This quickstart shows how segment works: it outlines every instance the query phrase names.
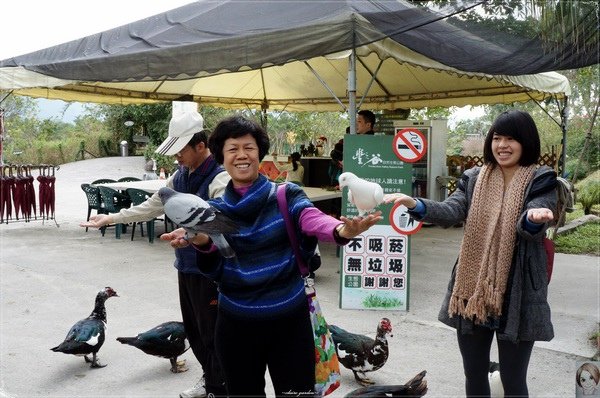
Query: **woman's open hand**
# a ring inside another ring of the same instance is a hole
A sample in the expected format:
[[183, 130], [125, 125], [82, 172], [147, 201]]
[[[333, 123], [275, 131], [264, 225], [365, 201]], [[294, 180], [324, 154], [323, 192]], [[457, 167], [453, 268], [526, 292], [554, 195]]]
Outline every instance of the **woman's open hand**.
[[339, 219], [345, 223], [337, 227], [338, 233], [340, 237], [348, 239], [352, 238], [368, 230], [372, 226], [383, 219], [381, 211], [377, 211], [373, 213], [363, 217], [358, 217], [349, 218], [342, 216]]
[[166, 241], [170, 241], [170, 245], [174, 248], [183, 248], [189, 245], [189, 241], [185, 239], [185, 234], [186, 232], [184, 228], [179, 228], [167, 233], [163, 233], [165, 234], [160, 235], [160, 239]]
[[541, 224], [550, 221], [554, 219], [553, 213], [550, 209], [546, 208], [535, 208], [533, 209], [529, 209], [527, 213], [527, 218], [531, 223]]
[[393, 202], [395, 203], [399, 203], [403, 205], [409, 209], [413, 209], [417, 204], [416, 200], [412, 197], [401, 193], [393, 193], [391, 194], [385, 194], [383, 198], [383, 203], [389, 203]]

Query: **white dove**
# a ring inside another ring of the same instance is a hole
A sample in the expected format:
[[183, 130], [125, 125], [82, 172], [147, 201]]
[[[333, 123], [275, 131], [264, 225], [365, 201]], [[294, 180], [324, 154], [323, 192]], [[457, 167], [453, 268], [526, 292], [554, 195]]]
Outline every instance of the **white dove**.
[[362, 216], [371, 212], [381, 203], [383, 202], [383, 189], [379, 184], [362, 179], [350, 172], [344, 172], [339, 177], [339, 185], [341, 190], [344, 187], [348, 187], [348, 201], [352, 203], [358, 210], [358, 215]]
[[208, 235], [224, 257], [230, 258], [235, 256], [235, 253], [223, 235], [223, 233], [234, 233], [238, 231], [238, 226], [229, 218], [221, 213], [201, 198], [192, 194], [177, 192], [172, 189], [167, 187], [163, 187], [157, 192], [163, 204], [165, 213], [171, 220], [185, 229], [189, 233], [204, 233]]

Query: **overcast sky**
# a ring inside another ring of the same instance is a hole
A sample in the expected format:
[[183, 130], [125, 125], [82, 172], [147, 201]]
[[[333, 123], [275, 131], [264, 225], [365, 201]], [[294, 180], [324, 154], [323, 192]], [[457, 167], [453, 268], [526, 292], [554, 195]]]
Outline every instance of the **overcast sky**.
[[[103, 31], [141, 19], [193, 2], [193, 0], [111, 0], [93, 1], [85, 0], [77, 2], [70, 0], [35, 1], [27, 0], [5, 0], [0, 7], [2, 17], [0, 21], [0, 60], [32, 52]], [[82, 112], [83, 106], [78, 103], [72, 103], [64, 115], [65, 102], [56, 100], [37, 100], [40, 111], [39, 117], [43, 119], [54, 117], [69, 123]]]
[[193, 2], [192, 0], [110, 0], [94, 1], [84, 0], [80, 1], [64, 0], [41, 1], [21, 0], [4, 0], [0, 8], [2, 16], [0, 23], [0, 60], [24, 54], [113, 28]]

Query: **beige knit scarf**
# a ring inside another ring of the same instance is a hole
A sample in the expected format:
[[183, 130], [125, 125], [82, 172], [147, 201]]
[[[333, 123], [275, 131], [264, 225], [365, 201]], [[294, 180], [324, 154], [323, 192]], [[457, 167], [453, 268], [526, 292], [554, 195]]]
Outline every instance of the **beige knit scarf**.
[[495, 317], [500, 316], [509, 273], [512, 261], [516, 232], [516, 226], [523, 204], [525, 190], [533, 176], [536, 166], [521, 167], [517, 170], [506, 188], [501, 168], [486, 164], [482, 168], [475, 184], [473, 197], [465, 225], [465, 231], [461, 247], [454, 285], [448, 312], [451, 317], [457, 314], [478, 324], [486, 322], [489, 316]]

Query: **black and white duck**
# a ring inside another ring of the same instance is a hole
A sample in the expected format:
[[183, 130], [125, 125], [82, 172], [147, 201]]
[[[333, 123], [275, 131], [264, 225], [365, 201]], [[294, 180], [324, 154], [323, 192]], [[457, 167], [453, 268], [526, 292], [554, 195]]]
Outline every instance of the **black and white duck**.
[[388, 344], [386, 336], [389, 333], [391, 337], [392, 327], [390, 320], [387, 318], [382, 318], [378, 324], [377, 329], [377, 333], [375, 339], [363, 335], [351, 333], [335, 325], [329, 325], [328, 327], [335, 345], [340, 363], [345, 367], [353, 371], [355, 379], [363, 386], [374, 384], [364, 373], [378, 370], [386, 363], [389, 353]]
[[116, 337], [119, 342], [136, 347], [147, 354], [155, 356], [169, 359], [171, 364], [171, 371], [174, 373], [186, 372], [188, 369], [185, 365], [185, 360], [177, 362], [177, 358], [190, 348], [184, 328], [183, 322], [171, 321], [161, 324], [145, 332], [139, 334], [135, 337]]
[[[107, 319], [106, 315], [105, 302], [109, 297], [118, 296], [117, 292], [110, 287], [106, 287], [96, 295], [94, 311], [88, 317], [79, 321], [72, 326], [63, 342], [55, 347], [51, 348], [52, 351], [75, 355], [79, 356], [83, 356], [86, 362], [91, 364], [91, 368], [100, 368], [106, 366], [99, 363], [97, 355], [105, 340], [105, 332]], [[87, 358], [89, 354], [92, 354], [92, 359]]]

